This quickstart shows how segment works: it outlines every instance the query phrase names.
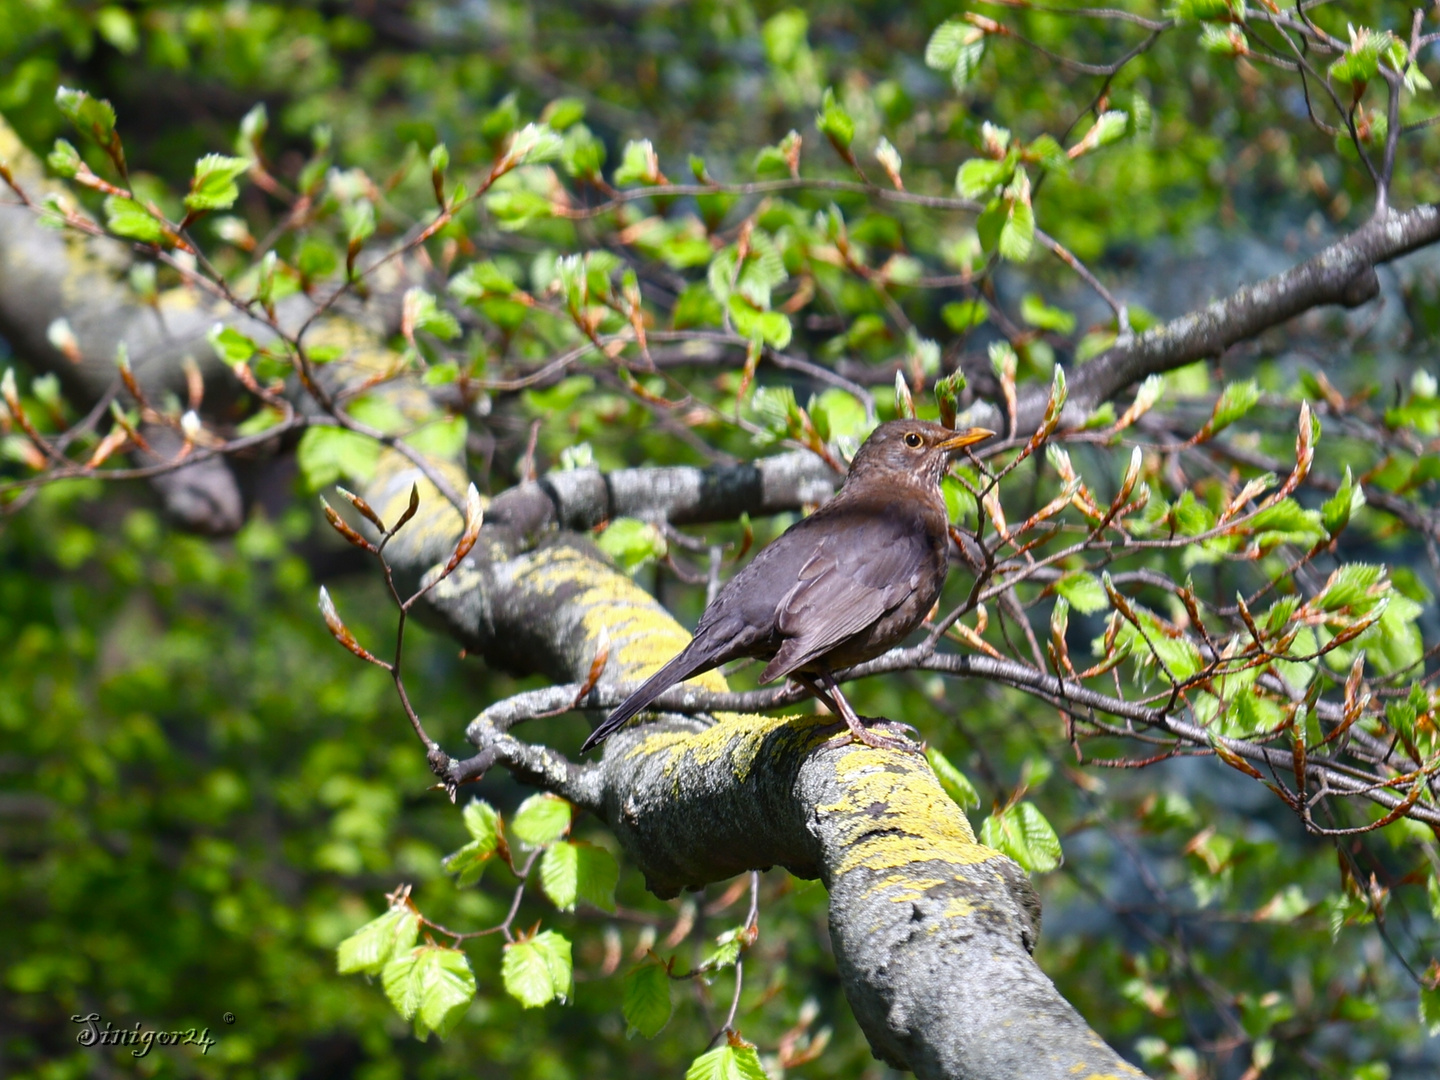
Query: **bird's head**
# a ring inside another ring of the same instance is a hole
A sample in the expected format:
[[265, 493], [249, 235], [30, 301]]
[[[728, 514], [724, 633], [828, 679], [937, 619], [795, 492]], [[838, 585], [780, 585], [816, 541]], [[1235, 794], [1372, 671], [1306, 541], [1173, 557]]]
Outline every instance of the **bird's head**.
[[910, 419], [902, 419], [885, 423], [876, 428], [858, 450], [851, 464], [849, 478], [875, 473], [907, 478], [925, 484], [937, 484], [951, 458], [964, 448], [995, 435], [991, 430], [976, 427], [953, 430], [933, 422]]

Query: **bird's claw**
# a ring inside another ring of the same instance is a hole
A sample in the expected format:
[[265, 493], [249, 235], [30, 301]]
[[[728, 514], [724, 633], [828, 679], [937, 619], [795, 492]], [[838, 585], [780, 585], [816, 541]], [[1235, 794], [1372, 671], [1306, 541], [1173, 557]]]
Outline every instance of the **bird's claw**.
[[851, 740], [873, 748], [923, 754], [925, 750], [924, 741], [914, 741], [902, 735], [898, 737], [889, 737], [876, 733], [872, 728], [880, 727], [911, 732], [918, 735], [917, 730], [909, 725], [880, 718], [856, 718], [862, 722], [852, 725], [847, 722], [845, 735]]
[[913, 738], [912, 741], [923, 741], [917, 728], [910, 724], [883, 717], [860, 716], [858, 718], [864, 726], [885, 728], [901, 732]]

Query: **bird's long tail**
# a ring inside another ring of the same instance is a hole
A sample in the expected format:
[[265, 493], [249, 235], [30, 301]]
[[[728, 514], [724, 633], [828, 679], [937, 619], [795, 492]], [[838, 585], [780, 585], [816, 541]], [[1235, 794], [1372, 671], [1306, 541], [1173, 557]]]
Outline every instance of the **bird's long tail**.
[[598, 745], [670, 687], [716, 666], [716, 660], [711, 656], [702, 654], [698, 655], [688, 647], [654, 673], [611, 714], [606, 720], [591, 733], [581, 748], [582, 753]]

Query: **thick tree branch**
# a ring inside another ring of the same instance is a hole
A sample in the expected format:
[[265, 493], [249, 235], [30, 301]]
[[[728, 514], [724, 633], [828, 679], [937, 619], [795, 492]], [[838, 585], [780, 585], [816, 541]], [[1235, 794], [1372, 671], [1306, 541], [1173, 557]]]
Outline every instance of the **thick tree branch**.
[[[191, 359], [205, 375], [207, 399], [231, 398], [238, 386], [207, 344], [204, 336], [218, 316], [217, 310], [187, 290], [173, 290], [152, 308], [139, 304], [122, 279], [127, 265], [113, 244], [98, 244], [42, 226], [34, 210], [20, 205], [7, 188], [0, 186], [0, 332], [22, 357], [39, 369], [56, 373], [70, 401], [85, 410], [117, 387], [116, 348], [123, 341], [134, 359], [136, 376], [145, 393], [159, 400], [167, 390], [184, 394], [183, 358]], [[190, 528], [213, 533], [233, 532], [243, 522], [243, 503], [235, 479], [220, 461], [185, 466], [154, 483], [168, 510]], [[33, 200], [62, 190], [46, 178], [39, 163], [0, 117], [0, 158]], [[50, 330], [62, 319], [73, 336], [74, 351], [69, 355], [56, 344]]]
[[923, 757], [845, 743], [836, 725], [817, 717], [765, 718], [733, 714], [700, 734], [655, 723], [623, 731], [606, 747], [604, 815], [656, 894], [668, 895], [758, 866], [783, 865], [800, 877], [819, 877], [829, 890], [832, 939], [846, 995], [877, 1056], [922, 1078], [1141, 1076], [1104, 1044], [1054, 988], [1030, 956], [1039, 927], [1039, 903], [1023, 871], [1006, 857], [977, 843], [963, 812], [943, 793]]
[[737, 520], [742, 514], [767, 515], [796, 509], [803, 505], [822, 502], [833, 494], [839, 478], [819, 456], [807, 451], [795, 451], [736, 465], [630, 469], [603, 473], [593, 468], [555, 473], [505, 491], [491, 502], [488, 520], [509, 525], [528, 537], [550, 527], [583, 531], [620, 516], [682, 524]]
[[[1379, 287], [1374, 267], [1440, 240], [1440, 207], [1426, 205], [1377, 217], [1310, 259], [1274, 277], [1240, 288], [1228, 297], [1140, 334], [1125, 337], [1099, 356], [1075, 369], [1069, 377], [1069, 397], [1063, 424], [1076, 427], [1083, 424], [1088, 412], [1149, 375], [1165, 372], [1205, 358], [1220, 356], [1226, 349], [1316, 307], [1335, 304], [1353, 308], [1375, 297]], [[1019, 402], [1017, 432], [1033, 431], [1043, 416], [1048, 394], [1043, 387], [1027, 393]]]

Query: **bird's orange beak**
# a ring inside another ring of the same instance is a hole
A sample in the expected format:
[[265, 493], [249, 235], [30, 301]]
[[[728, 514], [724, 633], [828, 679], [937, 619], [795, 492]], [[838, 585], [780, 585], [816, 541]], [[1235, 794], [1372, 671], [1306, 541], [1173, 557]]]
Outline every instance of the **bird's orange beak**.
[[938, 444], [937, 448], [946, 451], [956, 451], [994, 436], [996, 433], [987, 429], [977, 427], [965, 429]]

